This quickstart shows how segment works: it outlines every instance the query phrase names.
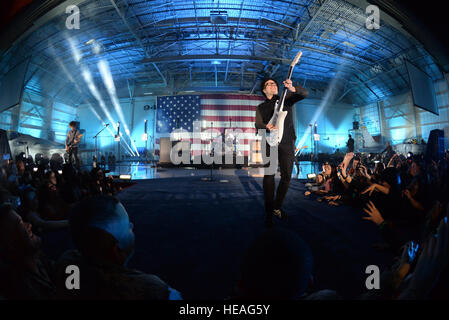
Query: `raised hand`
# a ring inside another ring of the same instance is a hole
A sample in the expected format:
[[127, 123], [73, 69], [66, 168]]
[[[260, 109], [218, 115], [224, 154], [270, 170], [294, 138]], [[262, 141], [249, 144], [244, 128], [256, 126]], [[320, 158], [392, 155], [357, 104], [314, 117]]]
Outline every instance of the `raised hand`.
[[384, 220], [381, 214], [377, 208], [375, 206], [372, 201], [368, 201], [367, 208], [362, 209], [370, 216], [368, 217], [362, 217], [362, 219], [374, 222], [377, 225], [383, 224]]
[[369, 192], [369, 196], [371, 196], [374, 191], [376, 191], [376, 184], [373, 184], [371, 185], [366, 189], [362, 192], [361, 193], [361, 194], [365, 194], [365, 193]]
[[325, 197], [324, 196], [325, 200], [329, 201], [333, 201], [341, 199], [341, 195], [336, 195], [334, 196], [326, 196]]
[[291, 79], [286, 79], [283, 83], [284, 85], [289, 91], [296, 92], [296, 88], [293, 86], [292, 81]]
[[412, 196], [410, 192], [410, 190], [406, 189], [403, 191], [403, 195], [407, 197], [409, 200]]

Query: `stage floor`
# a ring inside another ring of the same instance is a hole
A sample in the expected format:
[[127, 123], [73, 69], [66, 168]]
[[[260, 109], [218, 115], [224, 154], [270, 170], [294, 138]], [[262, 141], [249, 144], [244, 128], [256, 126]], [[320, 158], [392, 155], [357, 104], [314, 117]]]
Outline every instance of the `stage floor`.
[[[157, 179], [141, 180], [135, 185], [117, 194], [131, 217], [136, 237], [136, 250], [130, 266], [159, 276], [173, 287], [181, 291], [185, 299], [210, 299], [223, 300], [230, 294], [239, 277], [240, 264], [244, 253], [251, 241], [264, 231], [263, 220], [264, 214], [262, 178], [246, 174], [244, 170], [223, 170], [221, 178], [211, 182], [204, 182], [201, 177], [209, 172], [184, 169], [169, 169], [165, 171], [154, 170], [156, 178], [169, 177], [171, 179]], [[275, 228], [286, 228], [299, 234], [311, 247], [314, 257], [315, 289], [334, 289], [347, 298], [354, 298], [364, 291], [366, 277], [365, 270], [368, 265], [377, 265], [382, 272], [391, 263], [393, 256], [387, 252], [377, 251], [371, 246], [382, 241], [376, 225], [361, 218], [365, 214], [360, 210], [349, 207], [332, 207], [304, 197], [305, 186], [298, 179], [293, 179], [283, 207], [289, 215], [288, 221], [275, 220]]]
[[[140, 162], [131, 162], [129, 163], [122, 163], [110, 168], [106, 165], [106, 169], [111, 170], [110, 174], [113, 175], [127, 174], [131, 175], [132, 180], [153, 179], [189, 177], [207, 177], [211, 175], [211, 169], [198, 169], [194, 167], [161, 168], [154, 165]], [[263, 168], [244, 167], [241, 169], [227, 169], [213, 168], [212, 173], [213, 177], [217, 179], [225, 179], [226, 177], [231, 175], [259, 177], [263, 177]], [[316, 173], [319, 169], [317, 163], [313, 163], [309, 161], [302, 161], [300, 164], [299, 174], [295, 165], [293, 167], [292, 178], [301, 179], [307, 179], [307, 174]]]

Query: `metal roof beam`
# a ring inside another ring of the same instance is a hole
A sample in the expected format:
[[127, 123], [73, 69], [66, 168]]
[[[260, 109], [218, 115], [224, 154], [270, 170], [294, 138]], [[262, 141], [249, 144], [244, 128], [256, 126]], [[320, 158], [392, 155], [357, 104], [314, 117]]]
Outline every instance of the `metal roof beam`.
[[[134, 31], [131, 27], [123, 14], [118, 7], [115, 1], [116, 0], [110, 0], [112, 5], [113, 5], [122, 20], [131, 33], [135, 38], [143, 50], [144, 52], [144, 56], [147, 57], [148, 55], [147, 49], [143, 44], [140, 38]], [[165, 85], [167, 85], [167, 81], [166, 79], [160, 71], [158, 67], [157, 67], [154, 62], [153, 65], [158, 73], [161, 77]]]
[[231, 55], [201, 54], [196, 55], [171, 56], [160, 57], [146, 58], [140, 61], [142, 63], [147, 63], [170, 62], [184, 61], [201, 60], [229, 60], [252, 61], [274, 61], [281, 64], [289, 64], [291, 59], [287, 59], [276, 57], [261, 57], [257, 56], [237, 55]]

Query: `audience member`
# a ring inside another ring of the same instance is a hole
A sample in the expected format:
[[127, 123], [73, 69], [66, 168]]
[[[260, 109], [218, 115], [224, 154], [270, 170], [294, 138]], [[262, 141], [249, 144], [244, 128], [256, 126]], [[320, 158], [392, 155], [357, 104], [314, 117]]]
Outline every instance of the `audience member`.
[[[57, 271], [57, 290], [58, 298], [85, 299], [141, 299], [164, 300], [181, 299], [181, 295], [156, 276], [128, 268], [127, 265], [134, 251], [134, 239], [133, 226], [123, 205], [115, 198], [111, 196], [97, 196], [80, 202], [72, 210], [69, 219], [72, 238], [77, 250], [72, 250], [65, 253], [58, 262]], [[83, 286], [78, 290], [68, 290], [65, 285], [66, 277], [65, 269], [69, 265], [75, 265], [79, 267], [80, 272], [83, 276]]]

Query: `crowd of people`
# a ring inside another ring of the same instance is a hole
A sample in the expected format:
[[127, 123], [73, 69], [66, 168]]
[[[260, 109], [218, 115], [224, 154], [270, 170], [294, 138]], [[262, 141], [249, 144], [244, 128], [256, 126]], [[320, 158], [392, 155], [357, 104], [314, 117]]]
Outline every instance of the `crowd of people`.
[[[95, 167], [90, 171], [79, 170], [69, 164], [37, 163], [18, 157], [15, 161], [7, 161], [0, 169], [0, 299], [131, 299], [176, 300], [182, 299], [182, 294], [156, 275], [128, 268], [128, 263], [132, 257], [136, 240], [131, 222], [125, 208], [115, 196], [119, 189], [100, 167]], [[385, 242], [381, 250], [390, 250], [398, 256], [389, 270], [382, 273], [380, 288], [362, 295], [360, 299], [412, 299], [447, 298], [449, 247], [448, 207], [449, 181], [449, 153], [439, 162], [425, 162], [421, 156], [408, 157], [393, 155], [386, 165], [379, 161], [372, 168], [365, 158], [349, 152], [339, 164], [325, 163], [315, 182], [308, 185], [307, 195], [334, 206], [349, 205], [360, 208], [361, 218], [376, 224]], [[313, 255], [309, 247], [295, 232], [279, 228], [269, 228], [256, 239], [247, 250], [241, 263], [240, 277], [229, 297], [236, 300], [249, 299], [327, 300], [344, 298], [332, 290], [313, 291]], [[57, 229], [70, 235], [71, 246], [58, 256], [50, 257], [43, 252], [41, 238]], [[75, 290], [77, 285], [73, 265], [83, 271], [82, 286]]]
[[449, 243], [447, 222], [449, 194], [449, 151], [446, 152], [444, 158], [439, 160], [426, 159], [425, 155], [414, 155], [410, 153], [406, 156], [395, 153], [388, 144], [383, 161], [368, 156], [358, 155], [353, 152], [348, 152], [341, 163], [323, 163], [321, 172], [317, 173], [314, 182], [306, 184], [308, 188], [305, 195], [318, 201], [327, 203], [332, 206], [346, 205], [358, 208], [362, 214], [361, 218], [376, 224], [384, 242], [375, 247], [379, 250], [389, 250], [397, 256], [396, 263], [392, 264], [391, 270], [384, 277], [382, 287], [388, 289], [377, 291], [376, 296], [382, 299], [448, 297], [448, 279]]
[[[164, 292], [155, 293], [154, 289], [160, 287], [163, 291], [164, 283], [156, 277], [127, 270], [124, 266], [126, 261], [132, 252], [133, 238], [128, 217], [123, 207], [113, 196], [121, 189], [101, 168], [95, 167], [89, 171], [82, 171], [67, 163], [63, 164], [58, 159], [46, 160], [42, 157], [36, 164], [32, 158], [26, 158], [21, 155], [14, 160], [7, 160], [0, 168], [0, 299], [41, 299], [64, 298], [68, 294], [63, 290], [66, 276], [65, 269], [61, 264], [72, 254], [72, 260], [77, 253], [81, 255], [77, 265], [85, 264], [92, 267], [92, 283], [100, 281], [99, 272], [104, 271], [104, 281], [115, 285], [115, 290], [83, 293], [85, 298], [91, 297], [106, 298], [105, 294], [126, 297], [126, 291], [119, 287], [119, 283], [129, 287], [133, 286], [132, 278], [146, 285], [145, 291], [138, 292], [148, 298], [160, 297]], [[61, 257], [50, 257], [42, 249], [42, 238], [55, 231], [65, 232], [71, 236], [75, 251], [67, 252]], [[94, 290], [98, 287], [104, 289], [104, 285], [86, 287], [86, 290]], [[89, 245], [84, 245], [87, 238]]]

